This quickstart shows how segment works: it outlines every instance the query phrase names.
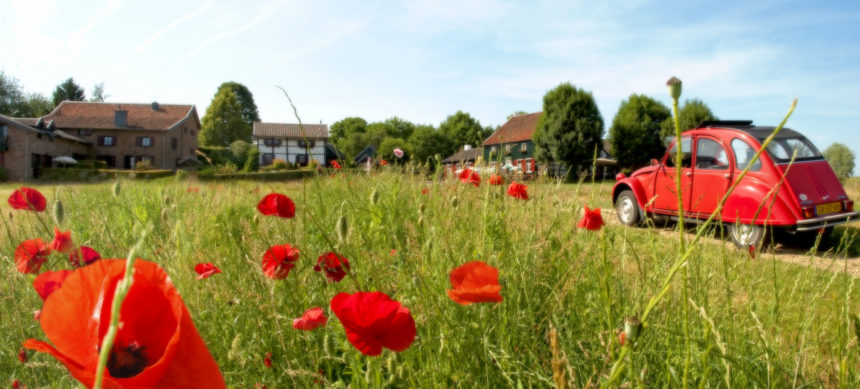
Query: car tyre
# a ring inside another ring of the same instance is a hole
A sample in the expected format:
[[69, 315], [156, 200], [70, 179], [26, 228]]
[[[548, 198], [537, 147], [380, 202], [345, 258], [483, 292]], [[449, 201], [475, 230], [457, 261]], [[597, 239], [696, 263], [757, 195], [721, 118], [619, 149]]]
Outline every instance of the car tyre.
[[642, 219], [638, 204], [632, 191], [628, 190], [623, 190], [618, 196], [616, 200], [615, 206], [618, 218], [621, 223], [628, 226], [634, 226], [639, 224]]
[[728, 233], [732, 241], [738, 248], [747, 249], [751, 246], [758, 249], [764, 240], [765, 232], [763, 226], [752, 224], [745, 224], [736, 223], [728, 225]]

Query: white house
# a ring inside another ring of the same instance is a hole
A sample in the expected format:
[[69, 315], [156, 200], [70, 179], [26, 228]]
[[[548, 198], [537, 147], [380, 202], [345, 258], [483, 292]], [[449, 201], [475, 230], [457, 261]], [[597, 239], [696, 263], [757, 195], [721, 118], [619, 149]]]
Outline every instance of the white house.
[[260, 152], [260, 166], [272, 165], [273, 160], [278, 159], [301, 166], [307, 165], [311, 159], [315, 160], [322, 166], [326, 165], [325, 147], [328, 139], [328, 126], [324, 124], [308, 124], [274, 123], [253, 122], [253, 143]]

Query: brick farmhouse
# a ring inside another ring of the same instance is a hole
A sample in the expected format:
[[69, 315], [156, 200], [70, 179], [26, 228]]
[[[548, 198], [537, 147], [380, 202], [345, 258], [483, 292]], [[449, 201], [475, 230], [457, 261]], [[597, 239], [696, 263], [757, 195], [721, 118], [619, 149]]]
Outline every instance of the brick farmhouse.
[[147, 160], [156, 169], [176, 169], [183, 161], [196, 160], [197, 138], [200, 128], [200, 122], [194, 105], [141, 104], [77, 102], [64, 101], [50, 113], [40, 118], [12, 118], [0, 115], [0, 165], [5, 169], [10, 180], [21, 181], [38, 178], [40, 168], [55, 166], [53, 158], [67, 156], [79, 160], [91, 159], [104, 161], [109, 168], [131, 169], [140, 161]]

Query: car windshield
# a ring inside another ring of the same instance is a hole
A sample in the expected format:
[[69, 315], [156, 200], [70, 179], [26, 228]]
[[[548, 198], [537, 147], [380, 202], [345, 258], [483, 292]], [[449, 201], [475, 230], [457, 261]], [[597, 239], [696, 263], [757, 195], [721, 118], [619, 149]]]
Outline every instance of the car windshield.
[[[822, 155], [813, 144], [803, 137], [793, 137], [789, 138], [774, 138], [768, 146], [766, 150], [769, 156], [777, 163], [786, 163], [790, 162], [795, 152], [798, 153], [794, 159], [796, 161], [823, 159]], [[763, 142], [764, 138], [759, 141]]]

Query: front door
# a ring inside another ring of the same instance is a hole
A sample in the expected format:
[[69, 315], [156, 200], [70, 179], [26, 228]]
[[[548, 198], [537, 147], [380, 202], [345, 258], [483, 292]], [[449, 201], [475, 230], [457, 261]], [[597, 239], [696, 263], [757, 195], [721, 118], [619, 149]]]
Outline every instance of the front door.
[[[656, 197], [654, 200], [654, 209], [659, 212], [664, 213], [675, 213], [678, 209], [678, 201], [677, 188], [675, 180], [676, 172], [675, 156], [677, 144], [674, 144], [665, 157], [663, 163], [660, 167], [656, 175], [654, 192]], [[692, 172], [692, 162], [693, 158], [691, 144], [691, 139], [688, 135], [681, 138], [681, 149], [682, 153], [681, 164], [681, 184], [684, 208], [688, 209], [690, 187]]]
[[731, 182], [731, 168], [725, 147], [718, 140], [702, 136], [698, 136], [696, 140], [695, 159], [689, 205], [687, 211], [705, 218], [714, 211], [725, 194]]

